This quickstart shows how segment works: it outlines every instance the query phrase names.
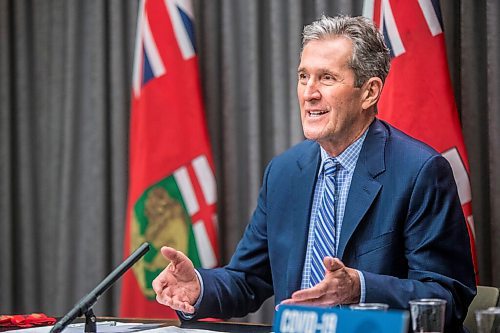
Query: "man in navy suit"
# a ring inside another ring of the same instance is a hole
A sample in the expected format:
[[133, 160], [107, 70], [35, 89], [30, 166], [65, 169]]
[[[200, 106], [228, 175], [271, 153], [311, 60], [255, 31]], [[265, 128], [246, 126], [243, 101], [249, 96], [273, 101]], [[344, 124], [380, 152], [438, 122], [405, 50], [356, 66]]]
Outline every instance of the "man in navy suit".
[[[255, 212], [229, 264], [225, 267], [209, 270], [195, 270], [187, 257], [175, 249], [164, 247], [161, 252], [171, 263], [152, 283], [159, 302], [178, 310], [185, 319], [212, 317], [226, 318], [243, 316], [258, 309], [265, 299], [274, 294], [276, 304], [299, 304], [331, 306], [364, 302], [381, 302], [397, 309], [408, 309], [408, 300], [420, 298], [439, 298], [447, 300], [445, 332], [464, 332], [463, 321], [475, 293], [475, 283], [467, 230], [451, 168], [445, 158], [431, 148], [376, 118], [377, 105], [390, 64], [389, 52], [375, 26], [367, 18], [323, 17], [304, 28], [297, 89], [303, 129], [306, 140], [272, 160], [266, 169]], [[328, 183], [327, 166], [330, 162], [335, 164], [333, 183]], [[324, 231], [318, 231], [324, 220], [331, 220], [333, 224]]]

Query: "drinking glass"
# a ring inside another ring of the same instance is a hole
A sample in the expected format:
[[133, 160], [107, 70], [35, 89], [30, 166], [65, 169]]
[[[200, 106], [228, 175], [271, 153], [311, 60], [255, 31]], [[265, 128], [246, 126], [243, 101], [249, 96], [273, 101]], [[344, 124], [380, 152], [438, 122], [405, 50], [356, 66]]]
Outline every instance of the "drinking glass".
[[478, 331], [478, 333], [500, 333], [500, 307], [492, 307], [482, 310], [477, 310], [475, 313], [476, 320]]
[[440, 299], [417, 299], [409, 301], [410, 307], [411, 319], [413, 332], [417, 333], [443, 333], [444, 331], [445, 314], [446, 306], [446, 300]]

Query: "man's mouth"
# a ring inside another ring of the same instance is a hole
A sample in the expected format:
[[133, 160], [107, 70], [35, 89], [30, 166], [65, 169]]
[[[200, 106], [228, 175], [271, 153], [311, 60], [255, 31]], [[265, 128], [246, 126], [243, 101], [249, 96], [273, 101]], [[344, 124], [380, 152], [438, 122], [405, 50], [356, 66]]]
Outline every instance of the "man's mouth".
[[322, 110], [311, 110], [309, 111], [308, 112], [309, 116], [314, 117], [318, 117], [323, 115], [329, 112], [330, 111]]

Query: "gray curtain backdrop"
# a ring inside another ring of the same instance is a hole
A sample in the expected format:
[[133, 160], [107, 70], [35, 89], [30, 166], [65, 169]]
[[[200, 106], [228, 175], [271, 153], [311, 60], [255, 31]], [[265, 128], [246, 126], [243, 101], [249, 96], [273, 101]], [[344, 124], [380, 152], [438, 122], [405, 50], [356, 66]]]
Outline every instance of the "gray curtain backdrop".
[[[89, 291], [122, 260], [127, 184], [127, 156], [129, 108], [133, 50], [138, 0], [0, 0], [0, 313], [42, 312], [60, 317], [80, 298]], [[361, 14], [362, 1], [308, 0], [196, 0], [195, 6], [198, 49], [208, 124], [216, 165], [223, 260], [227, 262], [241, 236], [255, 205], [264, 167], [271, 157], [303, 139], [295, 90], [301, 28], [322, 14]], [[500, 108], [500, 6], [497, 0], [442, 1], [449, 62], [471, 167], [472, 190], [481, 283], [500, 287]], [[100, 298], [95, 308], [97, 315], [116, 315], [121, 291], [117, 284]], [[272, 322], [273, 307], [268, 303], [263, 310], [247, 319], [258, 322]]]

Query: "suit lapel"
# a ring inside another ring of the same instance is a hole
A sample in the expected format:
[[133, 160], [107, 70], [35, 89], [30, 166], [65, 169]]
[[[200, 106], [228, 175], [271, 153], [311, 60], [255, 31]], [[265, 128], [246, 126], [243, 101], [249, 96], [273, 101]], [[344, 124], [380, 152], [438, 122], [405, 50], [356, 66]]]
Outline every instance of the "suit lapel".
[[387, 139], [387, 131], [382, 122], [375, 119], [369, 129], [361, 150], [352, 179], [344, 214], [337, 255], [342, 260], [344, 253], [347, 244], [364, 216], [374, 201], [382, 186], [374, 177], [385, 171], [385, 164], [384, 160], [385, 152], [385, 146]]
[[292, 217], [293, 237], [290, 241], [290, 248], [287, 272], [287, 296], [300, 288], [305, 257], [309, 227], [311, 205], [314, 192], [314, 187], [317, 175], [320, 159], [319, 148], [319, 144], [314, 144], [312, 149], [308, 149], [301, 158], [297, 160], [297, 164], [294, 167], [298, 169], [297, 176], [292, 179], [293, 198], [291, 203], [293, 212]]

